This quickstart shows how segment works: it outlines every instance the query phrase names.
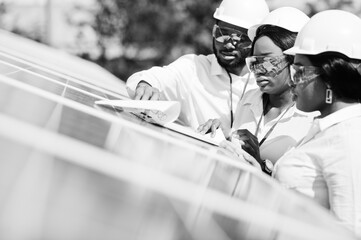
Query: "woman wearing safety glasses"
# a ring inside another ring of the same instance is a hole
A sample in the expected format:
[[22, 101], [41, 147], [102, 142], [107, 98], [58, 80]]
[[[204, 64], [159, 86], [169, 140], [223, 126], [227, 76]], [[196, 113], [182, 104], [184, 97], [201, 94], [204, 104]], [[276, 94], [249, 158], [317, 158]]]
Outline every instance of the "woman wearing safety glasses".
[[[236, 142], [236, 146], [246, 151], [256, 158], [262, 165], [265, 171], [270, 174], [273, 165], [285, 152], [296, 144], [307, 132], [313, 119], [313, 115], [298, 111], [292, 98], [292, 93], [290, 87], [290, 76], [289, 67], [293, 60], [293, 56], [287, 56], [283, 54], [283, 51], [294, 46], [297, 33], [301, 28], [309, 19], [305, 14], [296, 8], [288, 7], [283, 7], [273, 11], [263, 20], [261, 25], [257, 25], [249, 29], [248, 34], [251, 40], [253, 40], [252, 51], [253, 56], [246, 59], [247, 67], [254, 73], [259, 88], [250, 91], [246, 93], [242, 100], [238, 103], [235, 118], [234, 125], [231, 136], [231, 141]], [[211, 128], [212, 133], [219, 127], [223, 127], [220, 120], [210, 120], [199, 127], [199, 130], [204, 132]], [[228, 148], [233, 144], [225, 142], [223, 145]], [[237, 151], [233, 151], [233, 154], [237, 155]]]
[[[304, 194], [312, 198], [318, 203], [331, 211], [341, 223], [353, 231], [357, 236], [361, 238], [361, 146], [360, 142], [361, 128], [361, 19], [350, 13], [339, 10], [327, 10], [314, 15], [297, 36], [295, 46], [284, 53], [296, 56], [292, 68], [292, 87], [298, 109], [308, 112], [320, 111], [321, 115], [315, 119], [308, 133], [303, 140], [299, 142], [295, 148], [287, 152], [275, 165], [273, 175], [281, 184]], [[247, 156], [248, 161], [259, 168], [261, 167], [254, 158]]]
[[288, 153], [280, 159], [275, 172], [275, 177], [284, 185], [297, 190], [313, 198], [319, 203], [332, 211], [338, 219], [351, 229], [360, 237], [361, 233], [361, 147], [359, 139], [361, 134], [361, 19], [350, 13], [338, 10], [328, 10], [315, 15], [303, 29], [296, 41], [295, 47], [285, 52], [296, 56], [293, 67], [293, 87], [298, 108], [306, 112], [317, 110], [321, 113], [320, 117], [316, 118], [310, 131], [296, 149]]

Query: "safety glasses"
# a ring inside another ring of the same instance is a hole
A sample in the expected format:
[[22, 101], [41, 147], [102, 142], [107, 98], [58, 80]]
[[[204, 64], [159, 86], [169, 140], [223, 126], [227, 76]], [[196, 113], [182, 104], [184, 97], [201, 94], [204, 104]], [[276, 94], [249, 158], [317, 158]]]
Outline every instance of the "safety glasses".
[[323, 71], [322, 70], [321, 68], [313, 66], [301, 66], [292, 64], [290, 67], [291, 79], [292, 83], [295, 85], [309, 82], [313, 80], [317, 77], [321, 75]]
[[240, 44], [245, 47], [251, 46], [252, 42], [249, 38], [247, 34], [237, 30], [231, 28], [225, 27], [221, 27], [216, 24], [213, 27], [213, 29], [212, 34], [215, 40], [220, 43], [224, 43], [230, 40], [237, 42], [237, 44]]
[[277, 56], [273, 57], [267, 56], [254, 56], [248, 57], [246, 58], [246, 62], [248, 69], [256, 75], [262, 75], [272, 77], [274, 77], [281, 73], [289, 65], [286, 59], [286, 56], [282, 55], [283, 56]]

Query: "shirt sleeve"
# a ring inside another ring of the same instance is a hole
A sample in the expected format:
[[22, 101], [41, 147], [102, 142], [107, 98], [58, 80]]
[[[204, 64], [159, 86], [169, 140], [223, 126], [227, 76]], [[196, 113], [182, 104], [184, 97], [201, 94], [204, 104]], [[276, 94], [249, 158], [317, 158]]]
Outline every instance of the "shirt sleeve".
[[342, 223], [346, 227], [355, 232], [361, 232], [361, 196], [360, 192], [361, 186], [361, 176], [359, 158], [354, 154], [356, 150], [349, 147], [352, 146], [357, 147], [352, 143], [348, 147], [344, 146], [337, 150], [340, 154], [337, 155], [336, 151], [329, 151], [335, 154], [332, 158], [330, 155], [328, 159], [324, 159], [323, 173], [327, 185], [329, 198], [330, 208], [335, 215]]
[[195, 62], [195, 55], [189, 54], [181, 57], [170, 64], [166, 66], [161, 67], [155, 66], [147, 70], [142, 71], [135, 73], [128, 78], [126, 82], [126, 86], [131, 90], [134, 91], [138, 83], [143, 80], [148, 83], [152, 86], [160, 90], [164, 95], [166, 99], [171, 100], [175, 100], [180, 97], [179, 94], [179, 86], [183, 84], [184, 81], [188, 80], [194, 76]]

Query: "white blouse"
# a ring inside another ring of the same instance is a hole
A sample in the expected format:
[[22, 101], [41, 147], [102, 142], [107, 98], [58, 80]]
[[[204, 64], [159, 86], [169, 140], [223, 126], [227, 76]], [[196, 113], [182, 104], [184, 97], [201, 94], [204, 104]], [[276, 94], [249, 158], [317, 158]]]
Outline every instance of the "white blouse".
[[330, 210], [340, 221], [343, 224], [352, 230], [359, 236], [361, 236], [361, 146], [359, 138], [361, 137], [361, 104], [355, 105], [342, 109], [321, 119], [316, 119], [313, 125], [303, 141], [292, 150], [286, 153], [276, 164], [274, 170], [273, 175], [280, 183], [288, 188], [296, 190], [312, 198], [321, 205]]
[[285, 114], [281, 113], [279, 117], [268, 122], [264, 123], [262, 115], [263, 115], [263, 111], [262, 92], [258, 89], [248, 91], [242, 100], [238, 103], [235, 115], [234, 128], [230, 131], [232, 132], [238, 129], [248, 129], [252, 134], [256, 134], [259, 141], [268, 133], [274, 124], [278, 121], [276, 125], [260, 148], [261, 159], [268, 159], [274, 163], [287, 151], [296, 145], [307, 133], [312, 123], [314, 116], [319, 113], [306, 113], [298, 110], [294, 104]]

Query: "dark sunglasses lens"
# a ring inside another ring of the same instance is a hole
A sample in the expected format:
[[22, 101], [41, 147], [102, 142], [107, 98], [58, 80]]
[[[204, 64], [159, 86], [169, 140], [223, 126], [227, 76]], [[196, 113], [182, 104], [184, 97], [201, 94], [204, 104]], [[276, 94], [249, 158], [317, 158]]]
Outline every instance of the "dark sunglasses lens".
[[290, 69], [291, 69], [291, 78], [294, 83], [297, 84], [310, 82], [310, 81], [314, 80], [321, 75], [322, 75], [322, 69], [318, 68], [320, 67], [308, 66], [302, 66], [292, 65]]
[[250, 46], [252, 42], [251, 41], [246, 34], [241, 32], [234, 29], [224, 27], [220, 27], [216, 25], [214, 25], [213, 32], [213, 36], [217, 42], [223, 43], [228, 41], [231, 39], [237, 42], [243, 46]]
[[257, 75], [262, 74], [266, 74], [267, 72], [267, 71], [263, 64], [261, 63], [257, 63], [255, 62], [251, 64], [250, 68], [252, 72], [255, 72], [253, 73]]
[[250, 71], [257, 75], [263, 75], [267, 76], [274, 77], [284, 70], [288, 65], [286, 64], [285, 66], [285, 59], [283, 56], [279, 57], [269, 57], [253, 56], [255, 57], [251, 57], [247, 60]]
[[290, 69], [291, 71], [291, 80], [296, 84], [302, 81], [302, 79], [304, 75], [304, 68], [298, 67], [300, 66], [293, 65], [292, 64]]

